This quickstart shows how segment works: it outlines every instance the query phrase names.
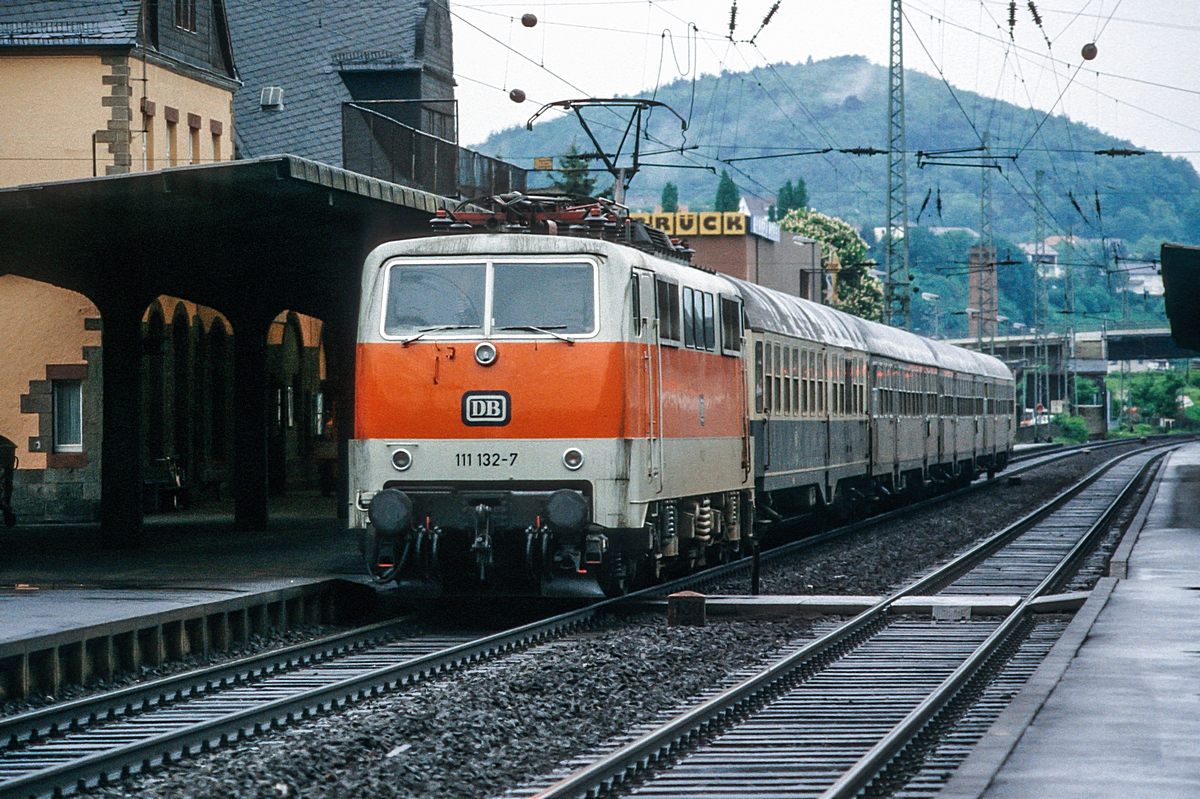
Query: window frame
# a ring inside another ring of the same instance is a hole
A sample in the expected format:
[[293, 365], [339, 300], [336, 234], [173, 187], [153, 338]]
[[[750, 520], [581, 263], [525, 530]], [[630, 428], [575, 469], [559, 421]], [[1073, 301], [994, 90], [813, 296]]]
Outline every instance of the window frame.
[[[655, 278], [655, 305], [659, 326], [658, 344], [675, 347], [683, 347], [683, 332], [680, 292], [681, 287], [678, 281], [656, 273]], [[665, 285], [667, 293], [664, 298], [662, 290]], [[665, 308], [663, 303], [665, 299]], [[664, 322], [666, 327], [664, 331]]]
[[[51, 380], [52, 402], [52, 434], [53, 438], [51, 450], [55, 453], [83, 453], [83, 403], [82, 380], [78, 379]], [[60, 393], [61, 389], [71, 389], [76, 401], [74, 416], [78, 431], [78, 442], [60, 442], [60, 428], [65, 414], [60, 402]]]
[[[729, 297], [722, 294], [718, 294], [721, 318], [720, 341], [720, 350], [723, 355], [738, 357], [742, 355], [743, 351], [745, 330], [743, 324], [743, 316], [742, 303], [740, 297]], [[730, 334], [734, 335], [734, 341], [730, 341]]]
[[197, 0], [175, 0], [174, 7], [173, 27], [178, 30], [193, 34], [198, 34], [198, 27]]
[[[575, 256], [493, 256], [483, 255], [478, 257], [462, 256], [435, 258], [410, 258], [402, 256], [388, 259], [379, 267], [384, 271], [380, 294], [380, 300], [375, 310], [378, 323], [377, 331], [382, 340], [402, 342], [411, 338], [414, 332], [399, 335], [386, 333], [387, 308], [393, 266], [450, 266], [482, 263], [485, 268], [485, 289], [482, 327], [470, 329], [480, 331], [478, 335], [463, 335], [471, 331], [463, 330], [428, 331], [422, 335], [421, 341], [460, 340], [464, 338], [488, 340], [542, 341], [562, 336], [573, 341], [591, 339], [600, 335], [602, 326], [600, 303], [600, 264], [597, 259], [585, 255]], [[588, 265], [592, 270], [593, 329], [587, 333], [538, 333], [531, 331], [495, 331], [492, 325], [494, 288], [493, 271], [494, 264], [545, 264]]]

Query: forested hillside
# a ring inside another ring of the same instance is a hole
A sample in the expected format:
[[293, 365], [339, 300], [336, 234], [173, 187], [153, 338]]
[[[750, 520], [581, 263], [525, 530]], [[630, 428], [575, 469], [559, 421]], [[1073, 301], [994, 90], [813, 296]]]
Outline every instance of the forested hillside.
[[[1041, 170], [1047, 234], [1122, 240], [1128, 255], [1155, 255], [1162, 240], [1200, 244], [1200, 177], [1188, 161], [1154, 154], [1121, 158], [1094, 155], [1094, 150], [1136, 148], [1136, 143], [1113, 138], [1085, 125], [956, 89], [953, 94], [938, 78], [910, 71], [906, 79], [910, 224], [979, 228], [980, 168], [918, 165], [916, 152], [978, 147], [983, 132], [1002, 172], [992, 172], [995, 234], [1020, 243], [1033, 237], [1036, 173]], [[653, 114], [643, 152], [685, 147], [685, 152], [648, 155], [646, 163], [725, 167], [743, 192], [770, 198], [786, 180], [804, 179], [810, 206], [863, 227], [883, 226], [885, 191], [885, 155], [857, 156], [835, 150], [867, 147], [886, 149], [886, 69], [849, 55], [809, 64], [781, 64], [750, 71], [680, 81], [661, 87], [656, 96], [692, 122], [685, 134], [674, 117], [660, 111]], [[592, 148], [574, 118], [558, 118], [536, 125], [532, 132], [510, 128], [476, 147], [526, 167], [534, 156], [560, 156], [575, 141], [584, 152]], [[653, 209], [667, 181], [678, 186], [680, 203], [696, 209], [712, 206], [719, 177], [709, 170], [647, 167], [633, 180], [628, 199], [634, 208]], [[589, 116], [600, 135], [615, 143], [621, 121], [611, 113], [594, 109]], [[724, 163], [720, 160], [827, 148], [835, 153]]]

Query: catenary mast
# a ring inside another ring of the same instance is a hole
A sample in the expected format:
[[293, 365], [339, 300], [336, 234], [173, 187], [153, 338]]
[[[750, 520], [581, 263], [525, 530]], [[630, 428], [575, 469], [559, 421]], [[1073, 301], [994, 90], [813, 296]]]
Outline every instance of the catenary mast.
[[910, 291], [906, 163], [903, 56], [902, 34], [903, 22], [901, 0], [891, 0], [888, 118], [889, 122], [887, 224], [884, 235], [885, 246], [884, 323], [911, 330], [911, 300]]

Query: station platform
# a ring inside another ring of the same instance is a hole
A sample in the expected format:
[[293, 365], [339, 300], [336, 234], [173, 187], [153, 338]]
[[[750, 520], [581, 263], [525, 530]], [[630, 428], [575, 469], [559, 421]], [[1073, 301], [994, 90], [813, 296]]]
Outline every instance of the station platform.
[[1169, 799], [1200, 796], [1200, 443], [1189, 443], [1173, 452], [1160, 470], [1151, 494], [1140, 510], [1113, 559], [1110, 577], [1103, 578], [1045, 661], [940, 793], [940, 799], [1027, 799], [1090, 799], [1106, 797]]
[[233, 528], [231, 503], [212, 503], [188, 511], [147, 517], [139, 545], [118, 551], [100, 547], [97, 525], [30, 525], [0, 531], [0, 700], [21, 698], [35, 691], [56, 695], [60, 686], [236, 646], [256, 636], [309, 624], [336, 623], [358, 614], [350, 605], [371, 599], [356, 537], [334, 514], [333, 500], [313, 494], [282, 497], [274, 504], [268, 531], [242, 534]]

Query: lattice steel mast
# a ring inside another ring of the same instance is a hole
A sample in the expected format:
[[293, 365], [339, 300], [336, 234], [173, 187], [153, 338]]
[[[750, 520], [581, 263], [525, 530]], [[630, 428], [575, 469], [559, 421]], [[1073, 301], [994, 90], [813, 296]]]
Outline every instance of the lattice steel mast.
[[979, 337], [978, 350], [983, 352], [983, 339], [990, 338], [990, 354], [995, 355], [995, 340], [998, 323], [998, 307], [996, 265], [996, 258], [993, 233], [993, 213], [991, 179], [991, 165], [988, 160], [988, 133], [982, 135], [983, 156], [981, 175], [980, 208], [980, 256], [978, 265], [979, 271], [979, 312], [977, 320]]
[[911, 330], [911, 301], [910, 290], [906, 166], [903, 57], [902, 33], [903, 23], [901, 0], [891, 0], [888, 119], [889, 123], [887, 220], [885, 234], [885, 269], [883, 321], [887, 324]]

